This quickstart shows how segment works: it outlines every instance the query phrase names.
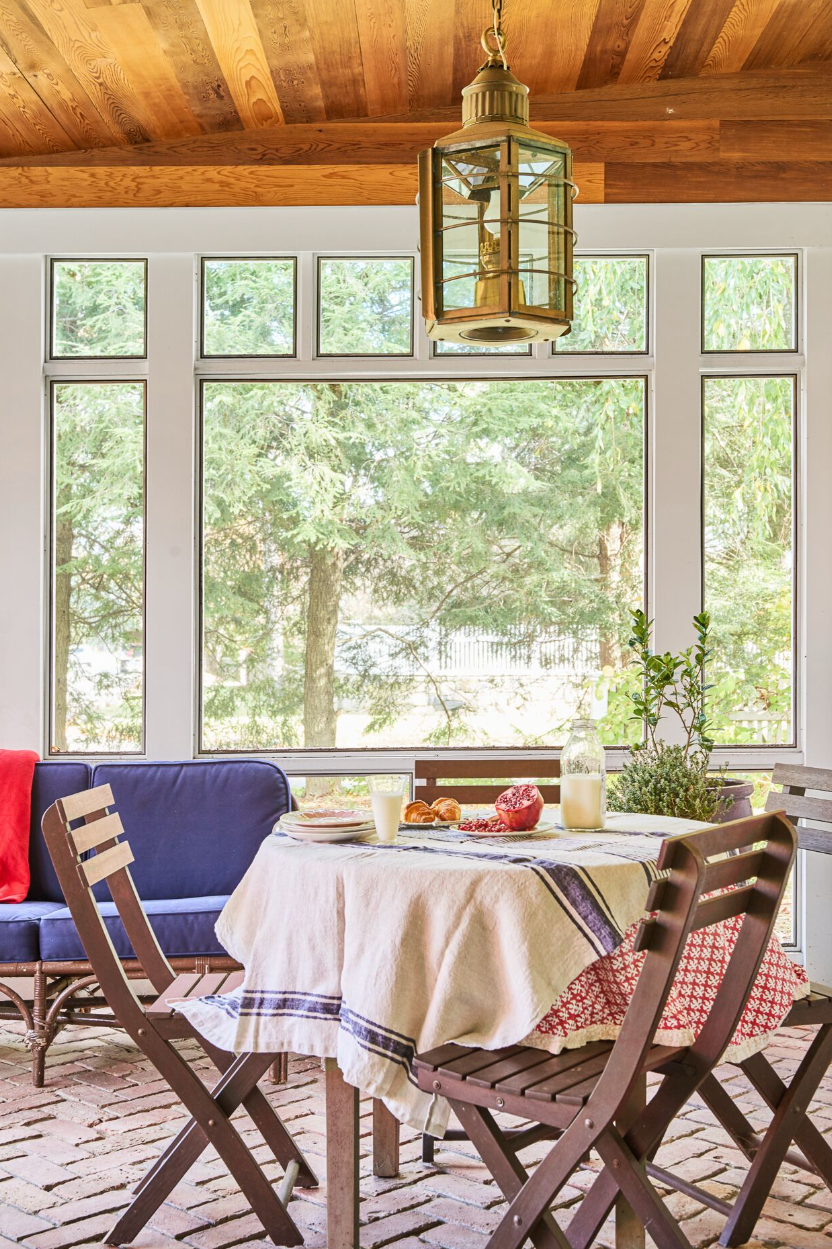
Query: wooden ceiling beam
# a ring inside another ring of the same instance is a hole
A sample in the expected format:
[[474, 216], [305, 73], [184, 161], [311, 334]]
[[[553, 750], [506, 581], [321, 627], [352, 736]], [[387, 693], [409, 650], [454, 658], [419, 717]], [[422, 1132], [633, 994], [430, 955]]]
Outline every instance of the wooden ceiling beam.
[[[832, 77], [827, 63], [786, 68], [633, 83], [621, 83], [549, 96], [536, 96], [531, 102], [531, 125], [549, 121], [626, 121], [697, 120], [812, 119], [832, 112]], [[446, 106], [376, 119], [354, 118], [356, 127], [379, 121], [436, 122], [451, 128], [460, 121], [460, 108]]]
[[[84, 167], [201, 166], [351, 165], [402, 164], [415, 162], [419, 151], [433, 144], [443, 134], [443, 127], [435, 123], [380, 123], [356, 128], [350, 123], [328, 123], [322, 126], [300, 125], [267, 128], [260, 130], [195, 136], [187, 139], [92, 150], [6, 158], [0, 166]], [[542, 130], [567, 142], [580, 162], [624, 161], [677, 161], [717, 159], [720, 153], [720, 123], [716, 121], [688, 122], [602, 122], [542, 123]], [[822, 123], [801, 123], [806, 134]], [[812, 143], [811, 159], [816, 156], [817, 135]], [[774, 159], [783, 159], [779, 151]]]

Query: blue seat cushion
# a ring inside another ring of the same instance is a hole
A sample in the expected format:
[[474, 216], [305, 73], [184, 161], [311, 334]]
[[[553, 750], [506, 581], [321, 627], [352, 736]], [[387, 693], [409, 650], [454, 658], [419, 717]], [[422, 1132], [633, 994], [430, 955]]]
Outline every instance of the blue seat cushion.
[[[109, 783], [135, 860], [130, 869], [142, 903], [155, 899], [206, 897], [232, 893], [251, 863], [259, 847], [281, 815], [290, 809], [290, 791], [285, 774], [275, 764], [260, 760], [153, 762], [96, 765], [92, 779], [93, 786]], [[93, 889], [98, 900], [110, 900], [109, 889], [104, 881]]]
[[[211, 896], [177, 899], [155, 899], [144, 902], [144, 910], [163, 950], [168, 957], [198, 955], [227, 955], [215, 936], [214, 927], [219, 914], [227, 900], [227, 896]], [[48, 915], [40, 926], [40, 953], [43, 961], [81, 960], [87, 957], [68, 908], [61, 908]], [[131, 959], [134, 954], [116, 910], [114, 902], [99, 902], [99, 908], [118, 956]]]
[[44, 916], [62, 909], [62, 903], [45, 901], [25, 901], [20, 903], [12, 903], [0, 904], [0, 962], [32, 962], [39, 960], [39, 922]]
[[32, 789], [29, 852], [30, 884], [27, 899], [54, 901], [63, 904], [63, 896], [41, 830], [41, 821], [44, 813], [56, 800], [90, 788], [91, 770], [88, 764], [63, 761], [38, 762], [35, 767]]

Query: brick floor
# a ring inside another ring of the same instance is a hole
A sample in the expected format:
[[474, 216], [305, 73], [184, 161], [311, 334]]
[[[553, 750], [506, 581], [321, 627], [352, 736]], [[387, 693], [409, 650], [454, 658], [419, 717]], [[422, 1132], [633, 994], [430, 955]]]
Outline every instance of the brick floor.
[[[49, 1051], [46, 1089], [31, 1090], [28, 1058], [16, 1029], [0, 1029], [0, 1248], [73, 1249], [98, 1243], [128, 1199], [127, 1192], [182, 1124], [183, 1115], [154, 1072], [123, 1034], [68, 1027]], [[501, 1198], [470, 1146], [459, 1144], [438, 1149], [436, 1166], [423, 1167], [416, 1133], [403, 1131], [402, 1172], [396, 1180], [373, 1179], [369, 1169], [370, 1103], [363, 1104], [362, 1249], [483, 1249], [503, 1210]], [[142, 1249], [226, 1249], [269, 1245], [217, 1155], [208, 1150], [175, 1190], [136, 1244]], [[300, 1057], [291, 1061], [289, 1085], [267, 1090], [323, 1180], [317, 1191], [297, 1191], [291, 1210], [311, 1249], [325, 1249], [324, 1103], [320, 1064]], [[832, 1249], [832, 1195], [817, 1178], [785, 1165], [750, 1245], [810, 1249]], [[673, 1125], [658, 1160], [718, 1195], [730, 1200], [742, 1179], [742, 1159], [702, 1104], [693, 1102]], [[721, 1217], [686, 1197], [673, 1193], [667, 1199], [695, 1249], [715, 1244]], [[790, 1077], [808, 1041], [805, 1032], [783, 1030], [769, 1052], [784, 1075]], [[757, 1124], [767, 1117], [741, 1073], [726, 1068], [732, 1096]], [[593, 1161], [561, 1193], [555, 1214], [564, 1225], [592, 1179]], [[832, 1135], [832, 1077], [820, 1089], [812, 1118], [823, 1133]], [[256, 1152], [270, 1178], [279, 1172], [263, 1145]], [[541, 1143], [524, 1152], [526, 1164], [536, 1162], [549, 1147]], [[615, 1243], [609, 1225], [596, 1243], [600, 1249]], [[259, 1140], [252, 1129], [246, 1139]]]

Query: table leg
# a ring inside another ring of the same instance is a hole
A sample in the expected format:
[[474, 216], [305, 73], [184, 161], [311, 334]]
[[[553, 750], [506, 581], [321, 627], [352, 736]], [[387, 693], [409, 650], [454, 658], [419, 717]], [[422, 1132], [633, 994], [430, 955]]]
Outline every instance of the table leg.
[[325, 1059], [327, 1187], [327, 1249], [359, 1249], [359, 1094], [357, 1089], [346, 1083], [335, 1059]]
[[381, 1100], [373, 1099], [373, 1175], [382, 1178], [395, 1178], [399, 1172], [399, 1164], [400, 1126], [398, 1121]]
[[[645, 1231], [641, 1222], [625, 1199], [620, 1196], [615, 1207], [615, 1249], [645, 1249]], [[641, 1075], [624, 1111], [624, 1116], [632, 1122], [632, 1117], [644, 1109], [646, 1102], [646, 1075]]]

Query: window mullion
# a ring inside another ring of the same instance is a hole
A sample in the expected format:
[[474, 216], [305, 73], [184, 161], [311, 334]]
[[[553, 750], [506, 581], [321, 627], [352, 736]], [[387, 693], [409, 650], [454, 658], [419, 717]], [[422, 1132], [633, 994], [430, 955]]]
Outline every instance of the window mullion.
[[[678, 651], [692, 642], [691, 618], [701, 609], [701, 431], [699, 360], [700, 324], [700, 257], [694, 250], [658, 250], [655, 256], [656, 343], [650, 467], [648, 531], [652, 539], [648, 582], [649, 614], [655, 617], [655, 649]], [[668, 725], [665, 731], [668, 738], [673, 726]]]
[[146, 513], [146, 751], [148, 758], [171, 759], [188, 757], [193, 753], [194, 593], [195, 571], [194, 517], [195, 448], [194, 429], [194, 257], [189, 254], [155, 254], [150, 258], [149, 293]]

